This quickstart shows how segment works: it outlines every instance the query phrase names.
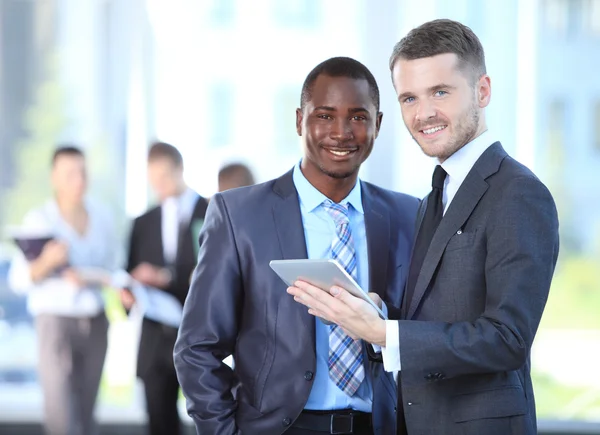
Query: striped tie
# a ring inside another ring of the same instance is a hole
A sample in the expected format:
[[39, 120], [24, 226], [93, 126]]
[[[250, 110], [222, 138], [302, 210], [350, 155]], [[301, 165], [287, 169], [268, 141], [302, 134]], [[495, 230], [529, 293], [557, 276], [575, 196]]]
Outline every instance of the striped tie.
[[[328, 365], [330, 378], [338, 387], [350, 397], [355, 394], [365, 377], [363, 360], [362, 344], [360, 340], [354, 340], [343, 332], [342, 328], [331, 324], [329, 338], [329, 352]], [[356, 280], [357, 274], [357, 263], [354, 245], [349, 225], [348, 212], [348, 205], [337, 204], [328, 199], [323, 202], [324, 207], [333, 219], [335, 223], [337, 236], [332, 243], [332, 258], [338, 261], [341, 266]]]

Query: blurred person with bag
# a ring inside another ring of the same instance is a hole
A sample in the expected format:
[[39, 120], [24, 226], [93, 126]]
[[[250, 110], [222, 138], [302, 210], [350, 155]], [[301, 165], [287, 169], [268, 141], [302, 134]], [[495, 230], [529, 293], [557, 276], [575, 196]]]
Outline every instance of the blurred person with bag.
[[55, 197], [42, 206], [31, 211], [25, 216], [21, 231], [22, 243], [29, 235], [44, 233], [49, 236], [39, 248], [37, 255], [19, 253], [13, 260], [9, 273], [9, 284], [14, 291], [27, 294], [29, 312], [34, 316], [38, 342], [39, 375], [44, 397], [44, 424], [47, 435], [94, 435], [97, 429], [93, 415], [106, 353], [108, 323], [105, 313], [101, 289], [109, 280], [118, 263], [119, 244], [116, 240], [113, 219], [104, 208], [86, 198], [87, 177], [84, 153], [77, 147], [65, 146], [57, 149], [53, 154], [51, 180]]

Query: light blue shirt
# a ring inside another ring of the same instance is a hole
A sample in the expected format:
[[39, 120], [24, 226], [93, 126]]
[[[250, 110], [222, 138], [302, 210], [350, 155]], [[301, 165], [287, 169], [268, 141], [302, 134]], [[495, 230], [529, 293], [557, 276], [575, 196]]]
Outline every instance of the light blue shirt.
[[[332, 410], [351, 409], [370, 413], [372, 409], [372, 387], [368, 368], [365, 367], [365, 379], [354, 396], [350, 397], [339, 389], [329, 377], [328, 365], [329, 347], [329, 327], [316, 318], [316, 372], [313, 382], [313, 386], [305, 408], [311, 410]], [[328, 198], [317, 190], [304, 176], [298, 163], [293, 172], [293, 181], [298, 192], [308, 255], [308, 259], [318, 259], [331, 258], [331, 250], [332, 242], [337, 236], [335, 223], [321, 203]], [[341, 203], [349, 203], [349, 223], [357, 259], [357, 283], [364, 289], [369, 289], [369, 274], [366, 234], [360, 184], [359, 181], [350, 193]], [[365, 351], [364, 359], [366, 365], [368, 358]]]
[[[94, 269], [110, 275], [116, 270], [121, 261], [121, 246], [116, 239], [113, 220], [106, 209], [87, 200], [85, 205], [88, 213], [88, 226], [85, 235], [78, 234], [62, 217], [55, 201], [50, 199], [45, 205], [28, 213], [24, 220], [23, 231], [44, 232], [67, 244], [69, 251], [69, 266], [77, 270]], [[51, 276], [37, 283], [32, 282], [29, 264], [20, 251], [12, 261], [8, 278], [9, 284], [13, 291], [28, 295], [28, 310], [33, 315], [48, 314], [79, 318], [96, 316], [104, 311], [104, 304], [99, 285], [80, 288], [59, 276]]]

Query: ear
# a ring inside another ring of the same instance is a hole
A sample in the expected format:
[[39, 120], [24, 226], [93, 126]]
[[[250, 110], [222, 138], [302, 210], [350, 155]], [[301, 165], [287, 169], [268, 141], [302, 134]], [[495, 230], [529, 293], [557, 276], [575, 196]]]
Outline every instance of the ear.
[[480, 108], [484, 108], [490, 103], [491, 97], [491, 81], [489, 76], [485, 73], [479, 80], [476, 87], [477, 97], [478, 104]]
[[303, 113], [302, 109], [298, 108], [296, 110], [296, 128], [298, 136], [302, 136], [302, 129]]
[[376, 118], [376, 126], [375, 138], [377, 138], [379, 134], [380, 129], [383, 117], [383, 113], [382, 112], [378, 112]]

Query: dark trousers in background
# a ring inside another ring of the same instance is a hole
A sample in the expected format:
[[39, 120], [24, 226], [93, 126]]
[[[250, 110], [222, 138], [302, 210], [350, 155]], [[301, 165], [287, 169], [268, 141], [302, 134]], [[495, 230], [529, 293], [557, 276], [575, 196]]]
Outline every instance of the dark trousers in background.
[[93, 435], [97, 433], [97, 427], [94, 420], [94, 410], [107, 348], [107, 338], [108, 322], [104, 314], [90, 318], [76, 318], [44, 314], [37, 316], [35, 320], [38, 344], [38, 367], [44, 400], [44, 426], [46, 435]]
[[143, 319], [138, 366], [138, 374], [144, 384], [147, 413], [148, 417], [149, 435], [181, 435], [181, 424], [177, 407], [179, 387], [173, 360], [173, 350], [177, 335], [177, 329], [157, 323], [148, 319]]

